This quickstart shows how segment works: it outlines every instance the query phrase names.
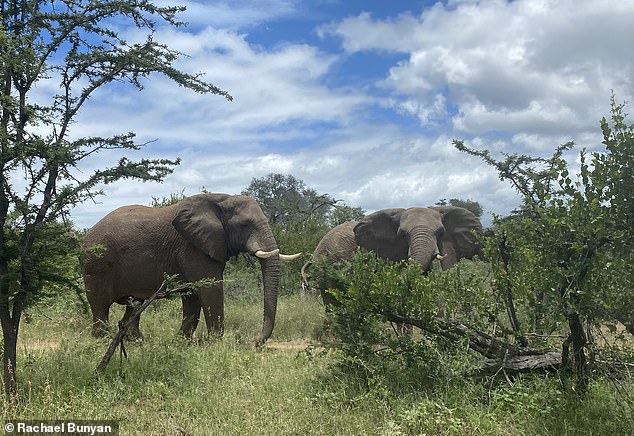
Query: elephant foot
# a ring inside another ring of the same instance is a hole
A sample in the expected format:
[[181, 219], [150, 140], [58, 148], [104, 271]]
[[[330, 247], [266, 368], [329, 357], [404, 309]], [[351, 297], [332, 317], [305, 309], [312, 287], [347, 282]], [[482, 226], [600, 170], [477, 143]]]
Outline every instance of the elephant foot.
[[98, 338], [102, 338], [108, 336], [108, 330], [107, 326], [104, 322], [99, 321], [95, 322], [94, 321], [92, 328], [91, 333], [93, 337]]
[[223, 335], [223, 331], [209, 331], [207, 335], [210, 341], [215, 342], [215, 341], [219, 341], [222, 339]]
[[178, 334], [185, 339], [192, 341], [194, 340], [194, 335], [195, 329], [181, 327], [179, 330]]
[[140, 330], [136, 329], [128, 329], [125, 334], [125, 339], [131, 342], [133, 342], [140, 343], [144, 341], [144, 337]]

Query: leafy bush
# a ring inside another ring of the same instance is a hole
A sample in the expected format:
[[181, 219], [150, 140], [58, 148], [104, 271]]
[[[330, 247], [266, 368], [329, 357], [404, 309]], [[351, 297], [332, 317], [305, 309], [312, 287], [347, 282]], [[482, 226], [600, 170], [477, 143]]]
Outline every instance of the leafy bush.
[[338, 286], [326, 291], [338, 302], [329, 309], [328, 327], [331, 334], [322, 339], [323, 346], [340, 354], [342, 370], [359, 372], [370, 383], [386, 384], [396, 388], [399, 384], [427, 383], [435, 379], [462, 374], [470, 368], [471, 361], [464, 342], [422, 332], [410, 333], [396, 325], [388, 323], [393, 315], [405, 315], [433, 324], [438, 320], [449, 320], [458, 318], [485, 329], [496, 311], [490, 290], [486, 285], [482, 268], [474, 267], [474, 262], [466, 261], [447, 271], [434, 270], [426, 276], [418, 264], [405, 262], [397, 263], [379, 258], [374, 254], [358, 249], [351, 262], [338, 265], [317, 261], [314, 268], [317, 280]]

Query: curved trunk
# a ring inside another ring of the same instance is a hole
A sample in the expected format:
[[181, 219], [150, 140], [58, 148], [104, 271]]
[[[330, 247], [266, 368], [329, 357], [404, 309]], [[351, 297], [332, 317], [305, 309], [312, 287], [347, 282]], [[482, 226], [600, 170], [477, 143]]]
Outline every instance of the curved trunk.
[[410, 257], [423, 266], [424, 271], [429, 271], [431, 268], [433, 260], [435, 259], [437, 254], [440, 254], [436, 238], [431, 232], [424, 229], [420, 229], [413, 231], [410, 235]]

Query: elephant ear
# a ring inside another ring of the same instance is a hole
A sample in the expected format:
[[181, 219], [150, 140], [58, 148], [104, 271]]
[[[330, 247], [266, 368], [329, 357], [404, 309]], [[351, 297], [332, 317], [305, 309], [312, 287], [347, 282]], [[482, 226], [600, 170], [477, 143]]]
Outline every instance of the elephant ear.
[[199, 194], [184, 199], [177, 206], [177, 211], [173, 219], [172, 224], [180, 236], [213, 259], [224, 263], [228, 259], [227, 240], [224, 227], [222, 223], [222, 213], [221, 202], [229, 196], [225, 194]]
[[446, 255], [445, 259], [441, 261], [443, 269], [447, 269], [455, 264], [462, 258], [471, 258], [481, 253], [480, 245], [476, 237], [473, 233], [482, 234], [482, 227], [478, 218], [470, 211], [462, 207], [448, 206], [440, 206], [431, 208], [438, 211], [442, 214], [443, 225], [446, 229], [441, 241], [442, 247], [442, 254]]
[[404, 209], [398, 209], [384, 209], [368, 215], [360, 220], [358, 224], [354, 227], [355, 240], [356, 244], [368, 250], [376, 252], [379, 257], [391, 259], [397, 261], [408, 258], [408, 243], [405, 236], [399, 233], [400, 220], [400, 216]]

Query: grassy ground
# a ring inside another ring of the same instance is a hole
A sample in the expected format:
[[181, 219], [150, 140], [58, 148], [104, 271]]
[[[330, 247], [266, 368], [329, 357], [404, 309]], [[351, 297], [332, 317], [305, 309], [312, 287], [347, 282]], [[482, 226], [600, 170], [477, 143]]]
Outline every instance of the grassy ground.
[[[280, 297], [278, 319], [273, 338], [263, 351], [256, 351], [253, 346], [262, 318], [261, 298], [232, 296], [227, 301], [226, 333], [222, 341], [200, 340], [191, 343], [176, 336], [180, 315], [180, 301], [163, 301], [143, 315], [141, 327], [146, 337], [145, 343], [128, 345], [129, 360], [113, 358], [105, 375], [98, 377], [93, 373], [108, 344], [108, 339], [95, 339], [90, 336], [88, 317], [75, 307], [43, 302], [31, 310], [21, 329], [19, 343], [19, 401], [13, 404], [0, 403], [0, 419], [114, 419], [119, 421], [122, 435], [412, 435], [621, 435], [634, 434], [633, 404], [634, 386], [628, 378], [618, 386], [606, 381], [594, 383], [587, 398], [581, 401], [568, 400], [559, 392], [557, 378], [520, 378], [513, 386], [470, 380], [441, 380], [432, 385], [403, 387], [393, 390], [380, 373], [370, 385], [332, 369], [333, 356], [313, 355], [304, 351], [320, 331], [323, 321], [323, 309], [315, 297], [292, 295]], [[123, 312], [119, 309], [113, 320]]]

